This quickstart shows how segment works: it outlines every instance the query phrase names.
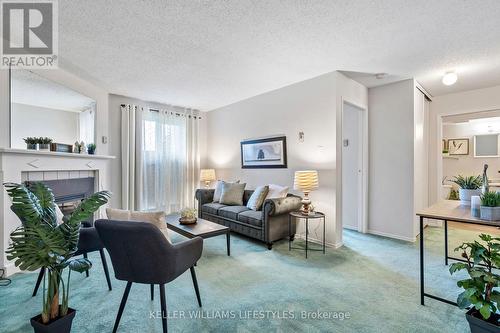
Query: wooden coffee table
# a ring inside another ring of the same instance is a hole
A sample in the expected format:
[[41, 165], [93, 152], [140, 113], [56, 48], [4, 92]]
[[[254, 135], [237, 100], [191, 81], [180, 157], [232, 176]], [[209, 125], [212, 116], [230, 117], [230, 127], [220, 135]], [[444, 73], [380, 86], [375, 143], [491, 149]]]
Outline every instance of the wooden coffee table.
[[230, 256], [230, 228], [201, 218], [197, 218], [197, 223], [193, 224], [187, 225], [180, 224], [179, 219], [180, 215], [176, 214], [171, 215], [167, 215], [166, 219], [167, 223], [168, 229], [172, 230], [184, 236], [189, 238], [200, 237], [204, 239], [221, 235], [226, 235], [227, 247], [227, 255]]

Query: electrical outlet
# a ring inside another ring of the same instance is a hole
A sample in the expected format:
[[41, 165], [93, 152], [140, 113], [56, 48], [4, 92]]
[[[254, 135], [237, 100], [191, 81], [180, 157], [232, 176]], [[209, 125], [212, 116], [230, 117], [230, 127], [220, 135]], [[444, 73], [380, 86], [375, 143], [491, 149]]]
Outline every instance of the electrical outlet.
[[304, 142], [304, 133], [305, 132], [301, 131], [299, 133], [299, 142]]
[[108, 140], [107, 136], [102, 136], [102, 142], [103, 144], [107, 144]]

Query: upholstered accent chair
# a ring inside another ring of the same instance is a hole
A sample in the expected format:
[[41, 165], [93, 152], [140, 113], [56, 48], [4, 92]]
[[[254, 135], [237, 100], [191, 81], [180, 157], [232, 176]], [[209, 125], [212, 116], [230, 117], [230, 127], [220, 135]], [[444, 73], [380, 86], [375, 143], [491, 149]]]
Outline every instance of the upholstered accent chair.
[[170, 243], [156, 226], [150, 223], [142, 222], [131, 223], [126, 221], [102, 220], [96, 220], [95, 225], [101, 239], [110, 255], [116, 279], [127, 282], [112, 332], [116, 332], [133, 282], [134, 283], [151, 284], [151, 296], [153, 300], [153, 285], [159, 285], [163, 332], [167, 332], [167, 311], [165, 293], [165, 285], [175, 279], [190, 268], [191, 275], [199, 306], [202, 307], [194, 266], [201, 256], [203, 245], [203, 239], [198, 237], [175, 244]]
[[288, 229], [288, 213], [299, 210], [302, 204], [300, 197], [289, 193], [286, 198], [269, 199], [265, 200], [261, 210], [257, 211], [250, 209], [246, 206], [253, 192], [252, 190], [245, 190], [243, 196], [243, 205], [225, 205], [218, 202], [213, 202], [214, 194], [215, 189], [198, 189], [196, 192], [196, 198], [198, 202], [198, 217], [227, 226], [233, 231], [256, 239], [266, 243], [269, 250], [271, 250], [274, 242], [290, 236], [293, 239], [296, 227], [295, 221], [292, 221], [290, 235]]

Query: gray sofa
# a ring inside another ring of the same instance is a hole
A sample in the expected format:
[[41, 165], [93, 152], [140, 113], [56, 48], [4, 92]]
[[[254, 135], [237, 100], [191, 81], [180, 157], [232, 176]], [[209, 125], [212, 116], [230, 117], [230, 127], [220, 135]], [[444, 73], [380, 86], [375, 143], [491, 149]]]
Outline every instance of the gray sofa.
[[[214, 189], [198, 189], [196, 192], [196, 198], [198, 201], [198, 217], [227, 226], [233, 231], [259, 240], [266, 243], [269, 250], [272, 249], [273, 242], [288, 237], [288, 213], [299, 210], [301, 206], [301, 198], [297, 196], [290, 194], [285, 198], [275, 199], [267, 199], [264, 203], [261, 211], [254, 211], [247, 208], [246, 205], [253, 191], [249, 190], [244, 190], [243, 200], [244, 206], [229, 206], [213, 202]], [[295, 222], [292, 221], [291, 236], [293, 240], [295, 233]]]

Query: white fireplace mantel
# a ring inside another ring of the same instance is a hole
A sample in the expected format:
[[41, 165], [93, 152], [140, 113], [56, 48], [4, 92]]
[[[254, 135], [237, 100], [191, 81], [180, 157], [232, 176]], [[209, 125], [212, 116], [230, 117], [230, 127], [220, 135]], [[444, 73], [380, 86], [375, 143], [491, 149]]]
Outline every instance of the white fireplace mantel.
[[[20, 183], [27, 179], [26, 177], [34, 176], [32, 180], [43, 180], [73, 178], [84, 177], [91, 174], [95, 178], [96, 190], [110, 190], [110, 160], [115, 159], [113, 156], [79, 154], [56, 152], [50, 152], [30, 150], [6, 148], [0, 148], [0, 184], [8, 182]], [[2, 185], [0, 193], [0, 268], [4, 268], [8, 275], [12, 274], [18, 271], [11, 262], [7, 261], [5, 253], [9, 243], [9, 235], [21, 223], [10, 209], [11, 201]]]

